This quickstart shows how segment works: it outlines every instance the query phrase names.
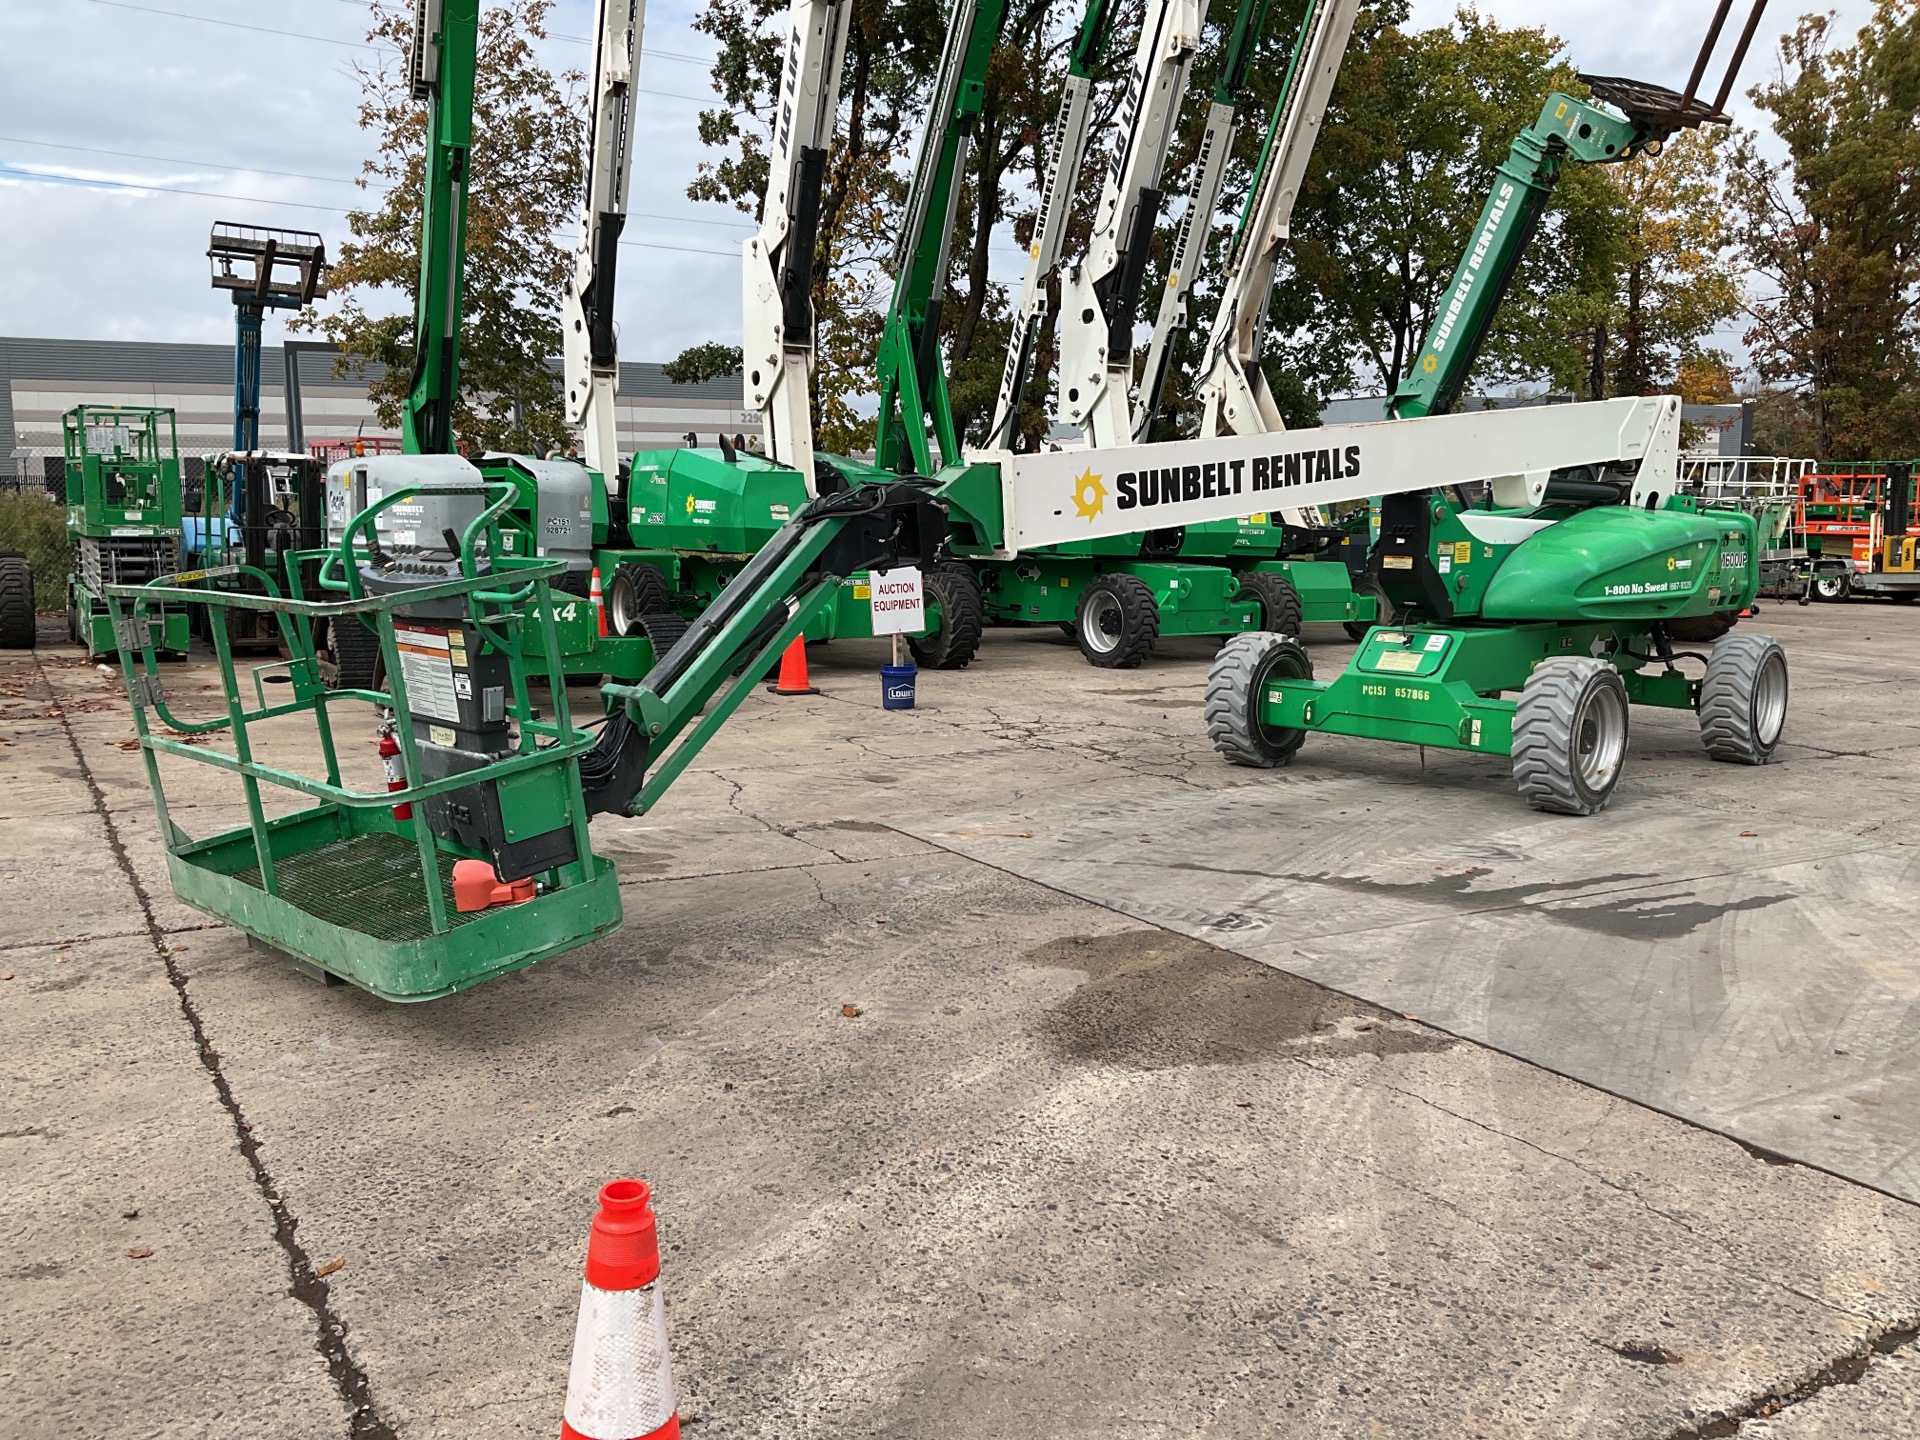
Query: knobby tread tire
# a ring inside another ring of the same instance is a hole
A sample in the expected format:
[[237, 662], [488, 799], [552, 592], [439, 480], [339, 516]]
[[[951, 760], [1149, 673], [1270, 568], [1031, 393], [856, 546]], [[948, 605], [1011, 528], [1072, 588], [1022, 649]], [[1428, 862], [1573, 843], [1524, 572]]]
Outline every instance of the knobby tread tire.
[[[1123, 573], [1101, 574], [1085, 588], [1076, 614], [1075, 639], [1088, 662], [1100, 668], [1119, 669], [1137, 668], [1153, 648], [1158, 638], [1160, 621], [1157, 604], [1149, 587], [1135, 576]], [[1089, 644], [1086, 633], [1093, 601], [1103, 593], [1115, 596], [1120, 606], [1122, 620], [1119, 641], [1111, 651], [1102, 652]]]
[[1755, 634], [1735, 634], [1718, 641], [1710, 654], [1700, 693], [1698, 715], [1703, 744], [1711, 759], [1731, 763], [1760, 766], [1773, 760], [1784, 731], [1784, 713], [1780, 731], [1769, 741], [1758, 732], [1755, 699], [1761, 676], [1772, 657], [1778, 655], [1786, 684], [1784, 649], [1773, 637]]
[[1261, 614], [1258, 630], [1263, 632], [1299, 636], [1302, 625], [1302, 603], [1296, 587], [1282, 574], [1255, 570], [1241, 573], [1238, 578], [1240, 589], [1259, 601]]
[[0, 648], [32, 650], [36, 642], [36, 626], [34, 581], [30, 562], [23, 556], [13, 552], [0, 557]]
[[[609, 632], [622, 636], [634, 633], [641, 618], [672, 613], [672, 596], [658, 567], [643, 562], [631, 561], [619, 565], [603, 588], [603, 603], [608, 606]], [[615, 606], [615, 594], [622, 590], [632, 590], [631, 605]], [[626, 631], [619, 630], [619, 622], [623, 616], [630, 622]]]
[[640, 615], [636, 621], [635, 633], [644, 634], [652, 643], [657, 665], [690, 628], [691, 622], [675, 613], [669, 611]]
[[1257, 631], [1231, 636], [1215, 655], [1206, 684], [1203, 713], [1208, 735], [1218, 753], [1230, 764], [1258, 768], [1272, 768], [1290, 763], [1305, 740], [1306, 730], [1271, 731], [1260, 725], [1257, 717], [1262, 689], [1278, 673], [1290, 678], [1312, 679], [1311, 659], [1295, 637]]
[[979, 584], [971, 568], [952, 560], [937, 563], [925, 572], [924, 583], [927, 594], [939, 604], [942, 618], [939, 630], [921, 638], [909, 638], [909, 645], [917, 664], [925, 668], [952, 670], [966, 668], [978, 652], [984, 627], [984, 611]]
[[1623, 718], [1626, 714], [1625, 689], [1617, 671], [1603, 660], [1581, 657], [1546, 659], [1536, 666], [1522, 690], [1514, 716], [1511, 762], [1515, 785], [1533, 808], [1553, 813], [1581, 816], [1597, 812], [1609, 802], [1614, 785], [1597, 797], [1584, 793], [1573, 772], [1573, 723], [1584, 695], [1595, 684], [1611, 685], [1620, 693]]

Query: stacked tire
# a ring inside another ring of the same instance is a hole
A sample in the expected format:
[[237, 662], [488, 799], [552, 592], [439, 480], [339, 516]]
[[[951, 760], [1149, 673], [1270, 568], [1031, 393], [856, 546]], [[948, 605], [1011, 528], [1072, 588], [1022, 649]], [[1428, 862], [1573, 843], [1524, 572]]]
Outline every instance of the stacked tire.
[[0, 552], [0, 649], [33, 649], [36, 642], [36, 621], [33, 572], [28, 558], [21, 552]]

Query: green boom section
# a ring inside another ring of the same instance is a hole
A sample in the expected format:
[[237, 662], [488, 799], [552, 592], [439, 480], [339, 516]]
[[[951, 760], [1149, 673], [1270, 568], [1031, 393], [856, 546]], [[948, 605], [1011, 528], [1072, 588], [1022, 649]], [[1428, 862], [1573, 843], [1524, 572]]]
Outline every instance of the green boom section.
[[413, 37], [414, 96], [429, 100], [425, 156], [421, 257], [414, 330], [414, 368], [402, 415], [403, 446], [408, 453], [449, 454], [453, 449], [453, 414], [459, 387], [459, 346], [463, 304], [469, 176], [476, 67], [479, 0], [441, 0], [441, 4], [416, 6], [416, 14], [431, 26], [437, 13], [438, 29]]
[[1603, 163], [1628, 159], [1647, 141], [1645, 128], [1586, 101], [1556, 91], [1549, 95], [1538, 119], [1515, 138], [1501, 166], [1437, 314], [1411, 370], [1388, 403], [1388, 418], [1407, 418], [1446, 413], [1458, 399], [1495, 316], [1541, 219], [1566, 160]]
[[960, 0], [952, 14], [935, 98], [909, 194], [906, 217], [895, 252], [895, 284], [877, 356], [880, 396], [876, 430], [876, 462], [882, 470], [928, 476], [962, 459], [939, 343], [941, 299], [967, 153], [983, 102], [988, 63], [1005, 21], [1006, 0]]

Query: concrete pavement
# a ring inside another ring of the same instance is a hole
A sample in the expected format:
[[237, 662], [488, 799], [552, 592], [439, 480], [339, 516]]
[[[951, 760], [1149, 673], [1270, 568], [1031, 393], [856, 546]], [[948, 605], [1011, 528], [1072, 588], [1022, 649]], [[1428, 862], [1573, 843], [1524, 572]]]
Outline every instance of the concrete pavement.
[[[1875, 1147], [1914, 1117], [1892, 1004], [1912, 972], [1892, 925], [1911, 816], [1910, 618], [1888, 607], [1768, 613], [1796, 664], [1791, 754], [1765, 772], [1706, 764], [1675, 717], [1641, 722], [1617, 807], [1545, 832], [1488, 764], [1317, 738], [1285, 776], [1216, 764], [1198, 725], [1207, 647], [1174, 641], [1140, 672], [1092, 671], [1053, 632], [994, 632], [973, 670], [921, 676], [921, 711], [879, 711], [876, 644], [815, 647], [816, 698], [755, 698], [655, 813], [593, 826], [621, 868], [628, 924], [610, 939], [448, 1000], [404, 1009], [306, 980], [174, 902], [118, 684], [57, 647], [0, 661], [0, 809], [9, 830], [0, 931], [0, 1026], [11, 1080], [1, 1121], [0, 1428], [10, 1434], [522, 1436], [556, 1431], [593, 1189], [621, 1172], [655, 1185], [681, 1408], [692, 1436], [1606, 1436], [1903, 1434], [1920, 1297], [1920, 1209], [1789, 1155], [1900, 1188], [1903, 1162]], [[1877, 1105], [1845, 1110], [1859, 1160], [1814, 1146], [1822, 1129], [1763, 1083], [1809, 1073], [1835, 1015], [1859, 1025]], [[1667, 1068], [1705, 1096], [1632, 1100], [1571, 1077], [1608, 1045], [1643, 1077]], [[181, 774], [179, 820], [194, 831], [235, 823], [234, 796], [205, 776]], [[1648, 985], [1648, 956], [1689, 977], [1709, 939], [1723, 990]], [[1779, 1130], [1763, 1155], [1733, 1142], [1741, 1099]], [[168, 672], [182, 707], [207, 709], [206, 662]], [[1466, 1022], [1516, 1016], [1531, 1049]]]

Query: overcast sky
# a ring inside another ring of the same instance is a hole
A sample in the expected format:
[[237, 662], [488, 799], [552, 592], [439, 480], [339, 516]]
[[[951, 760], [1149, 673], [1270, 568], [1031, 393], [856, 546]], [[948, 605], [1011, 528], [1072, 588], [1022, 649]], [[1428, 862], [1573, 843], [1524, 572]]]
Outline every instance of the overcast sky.
[[[354, 58], [364, 57], [365, 0], [6, 0], [0, 7], [0, 335], [230, 342], [231, 306], [209, 286], [204, 250], [212, 222], [222, 219], [317, 229], [337, 248], [366, 144], [355, 122]], [[662, 361], [694, 342], [739, 339], [739, 242], [751, 229], [737, 211], [689, 202], [683, 193], [703, 152], [693, 131], [696, 112], [712, 96], [703, 59], [714, 47], [690, 27], [701, 0], [649, 0], [631, 211], [622, 253], [618, 313], [623, 358]], [[1485, 0], [1481, 10], [1507, 25], [1543, 25], [1562, 38], [1579, 68], [1680, 86], [1714, 6], [1707, 0]], [[547, 53], [555, 68], [587, 65], [592, 0], [560, 0]], [[1807, 4], [1770, 5], [1740, 88], [1776, 69], [1775, 41]], [[1415, 22], [1439, 25], [1454, 13], [1450, 0], [1415, 0]], [[1868, 17], [1870, 0], [1844, 0], [1837, 7], [1847, 31]], [[267, 339], [278, 341], [282, 324], [269, 317]], [[1735, 118], [1754, 121], [1743, 100]], [[575, 217], [558, 217], [570, 235]]]

